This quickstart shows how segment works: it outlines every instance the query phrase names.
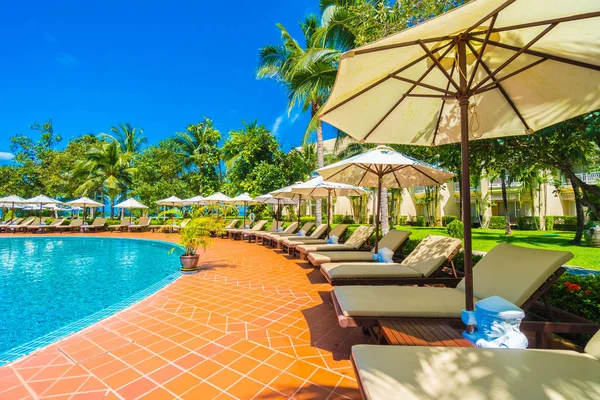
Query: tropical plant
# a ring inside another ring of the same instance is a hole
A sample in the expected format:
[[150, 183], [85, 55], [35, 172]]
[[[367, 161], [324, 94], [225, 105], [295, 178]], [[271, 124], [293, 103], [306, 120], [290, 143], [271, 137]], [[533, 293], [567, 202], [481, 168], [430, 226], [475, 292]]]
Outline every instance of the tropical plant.
[[133, 126], [129, 123], [120, 123], [116, 126], [111, 127], [110, 134], [101, 134], [101, 137], [110, 139], [116, 141], [120, 146], [123, 153], [135, 154], [140, 152], [147, 141], [146, 137], [143, 136], [143, 130]]
[[200, 246], [205, 251], [208, 246], [212, 243], [211, 232], [215, 232], [223, 229], [224, 223], [222, 219], [214, 217], [202, 217], [197, 215], [179, 231], [179, 242], [185, 249], [184, 256], [192, 256], [196, 255], [197, 250]]
[[462, 221], [458, 220], [452, 220], [447, 226], [447, 232], [450, 237], [462, 239], [464, 238], [464, 225]]

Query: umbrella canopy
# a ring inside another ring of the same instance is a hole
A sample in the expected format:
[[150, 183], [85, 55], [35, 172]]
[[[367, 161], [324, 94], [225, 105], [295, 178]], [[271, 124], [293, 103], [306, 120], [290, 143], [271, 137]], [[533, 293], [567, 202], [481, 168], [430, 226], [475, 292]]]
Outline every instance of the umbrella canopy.
[[102, 207], [105, 205], [101, 203], [91, 199], [87, 197], [81, 197], [81, 198], [67, 202], [66, 204], [73, 206], [82, 207], [82, 208], [91, 207]]
[[323, 199], [327, 198], [327, 195], [320, 194], [322, 195], [313, 194], [315, 195], [302, 194], [294, 190], [296, 188], [301, 187], [301, 185], [310, 184], [314, 181], [318, 183], [318, 182], [322, 182], [322, 177], [318, 176], [320, 177], [313, 178], [305, 182], [298, 182], [292, 185], [287, 186], [283, 188], [270, 192], [273, 196], [284, 198], [296, 200], [309, 199]]
[[359, 185], [374, 186], [378, 187], [377, 206], [375, 251], [378, 252], [379, 230], [381, 209], [381, 187], [405, 188], [415, 186], [425, 186], [440, 185], [452, 178], [454, 174], [404, 155], [386, 146], [381, 145], [372, 150], [316, 170], [323, 178], [333, 182], [347, 183]]
[[291, 199], [281, 197], [277, 196], [279, 195], [275, 196], [270, 193], [263, 195], [254, 198], [255, 202], [263, 204], [268, 204], [289, 205], [293, 205], [297, 204], [297, 202]]
[[205, 198], [204, 197], [204, 201], [208, 203], [231, 202], [231, 198], [227, 196], [220, 192], [217, 192]]
[[205, 204], [204, 201], [204, 197], [203, 197], [199, 195], [198, 196], [194, 196], [194, 197], [182, 200], [183, 205], [201, 205]]
[[131, 198], [128, 199], [114, 206], [114, 208], [139, 209], [147, 209], [148, 207], [135, 199]]
[[58, 200], [54, 199], [44, 195], [39, 195], [32, 198], [24, 200], [23, 203], [28, 204], [61, 204], [63, 203]]
[[246, 224], [246, 207], [251, 203], [255, 203], [255, 201], [250, 197], [248, 193], [244, 193], [230, 199], [228, 202], [233, 204], [236, 205], [241, 205], [245, 208], [244, 212], [244, 216], [243, 225], [245, 228]]
[[184, 201], [184, 200], [181, 199], [175, 196], [173, 196], [154, 202], [158, 205], [167, 206], [182, 206]]
[[[462, 192], [466, 198], [470, 194], [468, 140], [526, 134], [565, 120], [600, 108], [600, 2], [593, 0], [566, 2], [559, 0], [473, 0], [465, 5], [432, 20], [346, 53], [341, 57], [335, 87], [318, 117], [361, 141], [428, 145], [461, 142], [462, 162]], [[466, 308], [473, 311], [471, 216], [470, 202], [463, 198], [462, 209], [465, 225], [465, 280]]]
[[0, 199], [0, 203], [2, 203], [2, 207], [9, 207], [12, 209], [11, 216], [11, 223], [14, 218], [14, 209], [17, 208], [21, 208], [20, 206], [16, 206], [17, 204], [21, 204], [25, 202], [25, 199], [15, 195], [10, 195]]

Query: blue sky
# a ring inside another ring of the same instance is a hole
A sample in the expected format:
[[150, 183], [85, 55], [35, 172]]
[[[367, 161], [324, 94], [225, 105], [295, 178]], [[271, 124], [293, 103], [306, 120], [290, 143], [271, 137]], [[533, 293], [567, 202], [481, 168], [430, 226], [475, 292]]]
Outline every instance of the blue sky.
[[318, 0], [273, 1], [266, 0], [218, 2], [190, 1], [173, 2], [119, 1], [36, 1], [10, 2], [0, 15], [0, 79], [2, 83], [0, 87], [0, 160], [9, 149], [8, 137], [17, 133], [30, 134], [29, 125], [53, 118], [56, 131], [62, 133], [65, 139], [79, 134], [104, 132], [119, 122], [129, 122], [143, 129], [151, 144], [167, 137], [206, 116], [212, 119], [222, 134], [241, 127], [241, 121], [258, 120], [276, 133], [286, 150], [300, 143], [308, 118], [295, 112], [288, 116], [286, 109], [286, 92], [276, 82], [254, 79], [258, 47], [279, 41], [279, 31], [274, 24], [283, 23], [299, 39], [300, 33], [297, 23], [306, 13], [318, 11]]

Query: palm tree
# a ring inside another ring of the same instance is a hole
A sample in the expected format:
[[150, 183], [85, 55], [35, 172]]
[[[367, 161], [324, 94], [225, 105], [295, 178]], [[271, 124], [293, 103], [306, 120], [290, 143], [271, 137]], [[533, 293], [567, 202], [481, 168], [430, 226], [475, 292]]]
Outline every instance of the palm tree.
[[[304, 37], [304, 47], [294, 38], [282, 24], [277, 25], [281, 32], [282, 45], [267, 45], [259, 50], [259, 65], [256, 76], [260, 79], [274, 79], [284, 85], [288, 92], [288, 112], [298, 104], [303, 111], [309, 111], [311, 115], [311, 122], [306, 130], [305, 143], [313, 130], [316, 134], [317, 152], [317, 162], [319, 167], [324, 167], [323, 136], [322, 124], [316, 117], [319, 111], [325, 102], [333, 86], [337, 71], [337, 64], [341, 52], [337, 49], [325, 46], [317, 42], [315, 34], [319, 26], [317, 17], [311, 14], [300, 24]], [[322, 223], [321, 200], [317, 204], [317, 222]]]
[[131, 166], [131, 160], [132, 154], [128, 152], [123, 152], [118, 142], [114, 141], [102, 142], [97, 145], [90, 148], [86, 153], [84, 159], [79, 161], [75, 168], [75, 175], [84, 182], [78, 187], [77, 192], [83, 195], [87, 195], [96, 191], [99, 187], [103, 197], [106, 194], [110, 201], [110, 216], [113, 217], [115, 200], [118, 196], [127, 192], [128, 187], [132, 184], [134, 175], [137, 169]]
[[143, 136], [143, 129], [138, 129], [137, 127], [133, 127], [130, 123], [119, 123], [118, 126], [113, 126], [110, 130], [110, 134], [102, 134], [101, 137], [107, 138], [117, 142], [120, 146], [123, 153], [129, 153], [134, 154], [138, 153], [147, 142], [147, 138]]

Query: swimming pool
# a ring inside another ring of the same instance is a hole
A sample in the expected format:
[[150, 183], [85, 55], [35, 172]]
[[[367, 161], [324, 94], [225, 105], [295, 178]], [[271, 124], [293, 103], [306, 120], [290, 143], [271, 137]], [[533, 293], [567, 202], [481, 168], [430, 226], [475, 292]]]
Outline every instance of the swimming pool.
[[184, 252], [178, 246], [172, 254], [168, 254], [173, 244], [155, 241], [134, 239], [79, 237], [25, 237], [7, 238], [0, 238], [0, 353], [4, 353], [88, 317], [87, 325], [105, 316], [98, 313], [112, 306], [111, 313], [116, 312], [115, 305], [128, 306], [126, 300], [146, 289], [157, 290], [175, 277], [179, 267], [178, 256]]

